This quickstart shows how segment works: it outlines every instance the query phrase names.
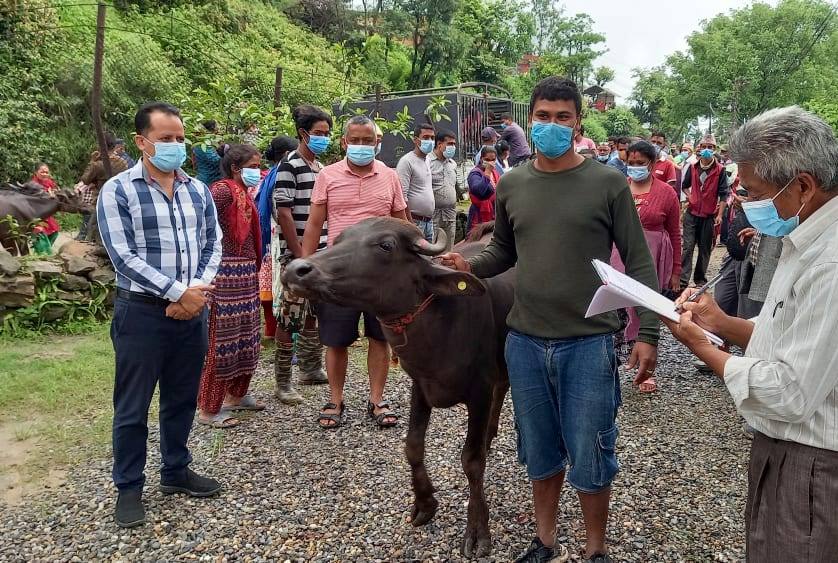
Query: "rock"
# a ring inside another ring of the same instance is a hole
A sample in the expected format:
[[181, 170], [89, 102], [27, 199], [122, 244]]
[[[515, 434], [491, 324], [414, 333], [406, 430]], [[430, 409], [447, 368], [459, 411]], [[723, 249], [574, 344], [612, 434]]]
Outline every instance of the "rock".
[[7, 276], [15, 276], [21, 268], [21, 264], [19, 260], [13, 256], [7, 251], [0, 246], [0, 275]]
[[72, 274], [66, 274], [63, 279], [59, 284], [59, 288], [69, 291], [81, 291], [89, 289], [90, 284], [87, 278]]
[[84, 293], [80, 291], [66, 291], [59, 289], [55, 295], [57, 299], [65, 301], [78, 302], [88, 301], [90, 297]]
[[98, 265], [96, 262], [85, 257], [73, 256], [68, 256], [66, 257], [62, 255], [62, 259], [64, 259], [66, 269], [68, 273], [83, 276], [97, 269]]
[[44, 322], [51, 322], [59, 319], [66, 315], [68, 311], [68, 308], [62, 305], [49, 305], [44, 307], [41, 311], [41, 316]]
[[88, 277], [91, 281], [100, 283], [106, 285], [114, 281], [115, 279], [115, 273], [111, 268], [107, 267], [99, 267], [94, 270], [88, 274]]
[[12, 278], [0, 277], [0, 305], [8, 307], [24, 307], [32, 304], [35, 296], [35, 280], [33, 276], [29, 275], [19, 275]]
[[38, 260], [36, 261], [26, 262], [26, 266], [27, 270], [34, 274], [37, 279], [50, 279], [60, 277], [63, 273], [61, 265], [52, 261], [42, 260]]
[[87, 242], [71, 240], [59, 247], [58, 254], [65, 260], [71, 256], [84, 257], [90, 254], [95, 254], [97, 247], [95, 244]]

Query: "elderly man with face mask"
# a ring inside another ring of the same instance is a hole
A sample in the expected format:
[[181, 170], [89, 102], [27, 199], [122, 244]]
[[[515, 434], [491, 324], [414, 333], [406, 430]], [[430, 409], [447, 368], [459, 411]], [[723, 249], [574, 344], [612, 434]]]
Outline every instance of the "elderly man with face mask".
[[716, 141], [714, 136], [709, 133], [702, 138], [699, 145], [697, 162], [684, 168], [682, 188], [688, 199], [687, 207], [683, 220], [683, 242], [681, 285], [686, 288], [690, 280], [694, 249], [698, 246], [698, 257], [695, 268], [694, 279], [696, 285], [702, 285], [707, 282], [706, 275], [713, 246], [715, 228], [721, 225], [729, 192], [728, 180], [724, 168], [715, 158]]
[[[748, 498], [746, 508], [747, 560], [755, 563], [834, 562], [838, 553], [838, 521], [835, 507], [838, 502], [838, 350], [835, 345], [838, 328], [838, 180], [838, 141], [829, 125], [814, 115], [796, 106], [770, 110], [747, 122], [734, 133], [730, 143], [731, 158], [739, 164], [740, 181], [750, 196], [741, 206], [753, 227], [764, 235], [783, 238], [781, 256], [760, 315], [751, 321], [725, 315], [707, 294], [694, 303], [684, 302], [696, 290], [689, 290], [679, 299], [685, 309], [679, 324], [669, 323], [671, 331], [724, 380], [738, 410], [756, 431], [751, 451]], [[712, 346], [703, 335], [702, 327], [745, 349], [744, 357], [735, 357]]]

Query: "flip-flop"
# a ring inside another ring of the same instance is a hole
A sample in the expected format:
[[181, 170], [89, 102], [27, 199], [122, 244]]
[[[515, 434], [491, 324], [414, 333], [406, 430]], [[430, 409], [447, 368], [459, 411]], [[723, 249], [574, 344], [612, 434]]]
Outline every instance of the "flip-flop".
[[211, 418], [207, 419], [203, 419], [198, 415], [198, 424], [209, 426], [213, 428], [223, 429], [235, 427], [240, 423], [240, 421], [223, 410], [221, 410]]
[[639, 392], [644, 393], [653, 393], [657, 391], [657, 387], [656, 382], [654, 377], [651, 377], [638, 385]]
[[233, 405], [224, 405], [221, 410], [234, 411], [261, 411], [265, 409], [267, 405], [259, 403], [252, 395], [248, 394], [241, 398], [240, 403]]

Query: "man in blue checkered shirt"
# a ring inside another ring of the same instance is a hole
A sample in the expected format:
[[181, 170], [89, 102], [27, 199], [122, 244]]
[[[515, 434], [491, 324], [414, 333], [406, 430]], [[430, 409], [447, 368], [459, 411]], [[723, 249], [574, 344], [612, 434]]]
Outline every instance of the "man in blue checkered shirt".
[[221, 232], [213, 200], [205, 184], [186, 175], [180, 167], [186, 158], [183, 124], [178, 109], [164, 102], [152, 102], [141, 107], [135, 117], [135, 142], [143, 157], [134, 167], [113, 177], [102, 188], [97, 203], [97, 218], [103, 242], [117, 273], [117, 295], [111, 329], [116, 362], [114, 395], [113, 446], [114, 454], [113, 479], [119, 492], [115, 515], [118, 526], [133, 527], [146, 522], [142, 496], [146, 451], [148, 410], [156, 386], [159, 382], [159, 413], [161, 464], [160, 490], [165, 494], [184, 493], [198, 498], [217, 494], [222, 486], [215, 480], [198, 475], [188, 467], [192, 459], [186, 444], [193, 421], [201, 372], [208, 345], [206, 299], [221, 259]]

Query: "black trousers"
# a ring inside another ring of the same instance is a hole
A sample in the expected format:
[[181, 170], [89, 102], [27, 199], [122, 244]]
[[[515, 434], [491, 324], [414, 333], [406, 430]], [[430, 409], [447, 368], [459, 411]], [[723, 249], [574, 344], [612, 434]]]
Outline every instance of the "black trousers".
[[706, 217], [698, 217], [687, 211], [684, 215], [682, 237], [682, 272], [680, 282], [683, 287], [688, 285], [693, 268], [692, 263], [694, 249], [698, 245], [698, 255], [694, 275], [695, 285], [701, 285], [707, 282], [706, 274], [713, 246], [714, 232], [714, 216]]
[[202, 368], [207, 349], [207, 311], [188, 321], [180, 321], [165, 317], [165, 306], [117, 298], [111, 328], [111, 336], [115, 352], [115, 367], [113, 438], [114, 462], [112, 476], [118, 489], [141, 489], [145, 481], [144, 473], [148, 432], [148, 411], [155, 388], [159, 384], [159, 411], [160, 445], [162, 461], [161, 479], [174, 479], [183, 474], [191, 461], [187, 443], [193, 422]]
[[720, 271], [726, 275], [714, 288], [714, 298], [721, 309], [729, 316], [737, 316], [739, 303], [738, 280], [738, 272], [741, 262], [735, 260], [729, 255], [724, 258]]

